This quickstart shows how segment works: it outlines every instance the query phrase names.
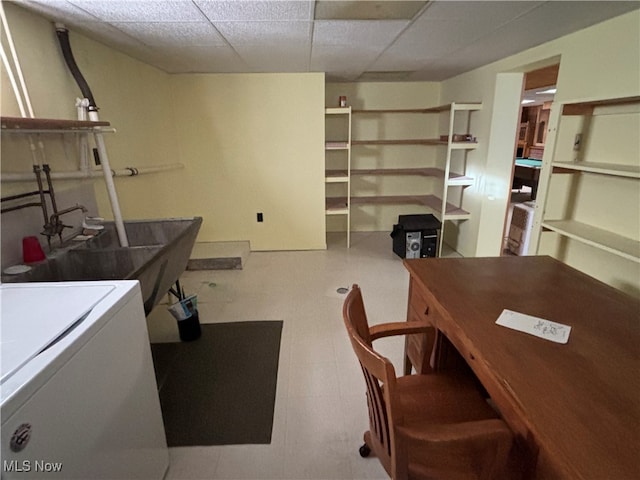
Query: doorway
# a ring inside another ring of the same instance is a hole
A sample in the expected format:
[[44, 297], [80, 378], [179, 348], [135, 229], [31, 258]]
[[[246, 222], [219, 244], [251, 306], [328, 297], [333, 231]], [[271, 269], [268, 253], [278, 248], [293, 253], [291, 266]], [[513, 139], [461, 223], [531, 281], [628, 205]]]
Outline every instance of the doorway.
[[502, 255], [526, 255], [533, 221], [533, 214], [537, 197], [537, 190], [548, 127], [550, 110], [555, 94], [559, 64], [555, 64], [543, 68], [527, 72], [524, 77], [523, 94], [521, 99], [520, 118], [511, 178], [511, 196], [505, 219], [502, 249]]

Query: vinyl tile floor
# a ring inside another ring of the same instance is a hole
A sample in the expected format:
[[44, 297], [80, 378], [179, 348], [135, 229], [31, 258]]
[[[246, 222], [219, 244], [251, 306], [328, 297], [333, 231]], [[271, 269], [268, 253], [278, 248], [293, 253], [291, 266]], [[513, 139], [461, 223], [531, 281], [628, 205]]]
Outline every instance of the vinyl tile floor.
[[[259, 320], [283, 320], [283, 325], [272, 438], [270, 445], [241, 445], [170, 448], [170, 464], [165, 479], [388, 479], [387, 475], [375, 457], [361, 458], [357, 452], [368, 424], [364, 380], [344, 329], [341, 310], [345, 295], [337, 291], [356, 283], [361, 286], [370, 324], [404, 320], [406, 314], [409, 277], [401, 261], [392, 251], [391, 239], [387, 232], [353, 233], [351, 249], [346, 248], [344, 235], [329, 234], [327, 251], [251, 252], [242, 270], [186, 271], [180, 280], [187, 294], [197, 294], [200, 323], [229, 322]], [[178, 341], [177, 324], [161, 303], [147, 319], [151, 342]], [[397, 371], [401, 373], [403, 340], [396, 338], [377, 341], [376, 348], [394, 363]]]

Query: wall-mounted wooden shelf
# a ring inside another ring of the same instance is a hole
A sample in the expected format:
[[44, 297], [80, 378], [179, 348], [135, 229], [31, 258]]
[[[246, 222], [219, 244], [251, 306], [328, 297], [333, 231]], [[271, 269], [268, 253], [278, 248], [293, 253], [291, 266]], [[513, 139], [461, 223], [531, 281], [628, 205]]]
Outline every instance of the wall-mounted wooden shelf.
[[572, 220], [559, 220], [553, 221], [549, 220], [542, 223], [542, 227], [591, 246], [622, 257], [640, 264], [640, 242], [622, 236], [584, 223]]
[[[470, 218], [470, 213], [448, 202], [443, 214], [442, 210], [442, 199], [435, 195], [390, 195], [388, 196], [366, 196], [350, 197], [350, 206], [356, 206], [397, 205], [416, 205], [426, 207], [434, 211], [434, 215], [441, 221], [448, 220], [465, 220]], [[327, 209], [331, 208], [337, 211], [347, 203], [346, 197], [329, 197], [327, 200]]]
[[58, 119], [29, 118], [15, 117], [1, 117], [0, 122], [2, 130], [7, 131], [30, 133], [42, 132], [71, 131], [93, 130], [97, 127], [107, 127], [111, 124], [106, 121], [86, 121]]
[[617, 164], [594, 162], [553, 162], [553, 167], [562, 169], [566, 171], [586, 172], [595, 173], [606, 175], [634, 178], [640, 178], [640, 165]]
[[[549, 147], [554, 156], [551, 162], [543, 165], [539, 190], [543, 207], [536, 210], [529, 253], [539, 253], [543, 232], [551, 231], [558, 235], [640, 264], [640, 242], [628, 222], [637, 225], [640, 164], [638, 155], [637, 124], [640, 113], [640, 96], [633, 96], [561, 104], [554, 114], [555, 134]], [[615, 136], [621, 130], [632, 141], [618, 152], [615, 147]], [[570, 178], [566, 181], [553, 182], [552, 178], [563, 174], [590, 174], [589, 176]], [[584, 262], [586, 273], [598, 276], [598, 267]], [[570, 150], [574, 138], [582, 138], [579, 150]], [[606, 155], [611, 155], [616, 163], [602, 162]], [[566, 118], [582, 115], [581, 119]], [[568, 256], [565, 250], [558, 255]]]
[[[438, 139], [390, 139], [388, 140], [354, 140], [350, 143], [355, 146], [358, 145], [417, 145], [440, 146], [445, 146], [449, 145], [449, 142]], [[474, 149], [478, 147], [478, 142], [451, 142], [451, 149]]]

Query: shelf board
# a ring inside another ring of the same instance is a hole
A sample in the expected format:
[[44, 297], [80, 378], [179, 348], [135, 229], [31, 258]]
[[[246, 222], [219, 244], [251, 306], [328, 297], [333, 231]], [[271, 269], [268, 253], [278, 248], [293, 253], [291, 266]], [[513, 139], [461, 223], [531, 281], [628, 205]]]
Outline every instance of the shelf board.
[[325, 110], [325, 114], [330, 114], [328, 115], [335, 114], [347, 114], [351, 112], [351, 107], [326, 107]]
[[348, 141], [328, 141], [326, 142], [325, 143], [325, 150], [345, 150], [349, 149], [349, 145]]
[[[438, 139], [396, 139], [394, 140], [353, 140], [351, 145], [426, 145], [447, 146], [449, 142]], [[474, 149], [478, 147], [478, 142], [451, 142], [451, 149]]]
[[381, 175], [382, 176], [412, 176], [417, 175], [431, 177], [437, 177], [444, 178], [444, 171], [441, 169], [424, 167], [426, 168], [406, 168], [384, 169], [352, 169], [352, 175], [375, 176]]
[[347, 170], [327, 170], [325, 173], [325, 183], [349, 183], [349, 176]]
[[397, 139], [393, 140], [353, 140], [351, 145], [446, 145], [448, 142], [443, 142], [439, 140], [433, 139]]
[[450, 173], [448, 182], [447, 183], [448, 186], [470, 186], [474, 184], [474, 178], [454, 173]]
[[584, 223], [572, 220], [550, 220], [542, 222], [542, 227], [562, 235], [584, 243], [594, 247], [633, 261], [640, 264], [640, 242]]
[[630, 97], [627, 97], [608, 99], [589, 101], [570, 103], [563, 104], [562, 113], [564, 115], [589, 115], [593, 113], [594, 108], [604, 106], [617, 106], [638, 103], [640, 103], [640, 96], [634, 96]]
[[444, 110], [435, 110], [439, 107], [433, 108], [406, 109], [365, 109], [353, 110], [352, 114], [417, 114], [434, 113], [438, 113]]
[[325, 201], [325, 210], [327, 215], [345, 215], [349, 213], [349, 205], [346, 197], [327, 197]]
[[106, 121], [84, 121], [76, 120], [54, 119], [33, 118], [11, 117], [1, 117], [0, 121], [2, 130], [11, 131], [28, 131], [28, 133], [36, 131], [44, 132], [47, 131], [71, 131], [92, 130], [96, 127], [107, 127], [111, 124]]
[[455, 103], [453, 104], [448, 104], [434, 107], [415, 109], [363, 109], [353, 110], [352, 114], [383, 114], [387, 113], [410, 114], [424, 114], [439, 113], [449, 111], [453, 105], [455, 111], [467, 110], [471, 111], [475, 110], [479, 110], [483, 107], [481, 103]]
[[451, 148], [455, 150], [466, 150], [475, 149], [479, 146], [477, 142], [452, 142], [451, 144]]
[[[434, 195], [400, 195], [396, 196], [369, 196], [351, 197], [351, 205], [355, 206], [362, 205], [417, 205], [426, 207], [434, 211], [435, 216], [442, 221], [441, 215], [442, 199]], [[454, 205], [447, 203], [447, 208], [444, 216], [444, 220], [464, 220], [470, 218], [470, 213]], [[329, 197], [327, 200], [327, 205], [346, 205], [346, 197]]]
[[451, 220], [465, 220], [470, 218], [470, 213], [450, 203], [446, 203], [446, 210], [442, 216], [441, 212], [442, 204], [442, 199], [435, 195], [427, 195], [424, 199], [424, 205], [435, 211], [435, 215], [440, 221]]
[[[437, 168], [426, 167], [422, 168], [408, 168], [386, 169], [351, 169], [351, 175], [374, 176], [419, 176], [433, 177], [440, 178], [444, 178], [444, 170]], [[465, 186], [472, 185], [474, 180], [473, 178], [454, 173], [450, 173], [448, 182], [446, 183], [450, 186]], [[338, 171], [331, 171], [337, 174]]]
[[616, 176], [635, 178], [640, 178], [640, 165], [634, 165], [616, 164], [593, 162], [552, 162], [553, 167], [561, 168], [567, 170], [579, 171]]
[[327, 214], [325, 215], [345, 215], [349, 214], [349, 210], [346, 208], [327, 208], [325, 213]]

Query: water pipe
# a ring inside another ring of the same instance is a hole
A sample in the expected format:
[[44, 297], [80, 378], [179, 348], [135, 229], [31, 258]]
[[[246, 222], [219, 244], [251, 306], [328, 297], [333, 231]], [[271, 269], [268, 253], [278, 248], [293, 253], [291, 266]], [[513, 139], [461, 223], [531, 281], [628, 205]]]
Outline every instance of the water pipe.
[[[80, 160], [79, 162], [81, 171], [90, 171], [88, 154], [89, 150], [88, 139], [87, 135], [80, 135], [79, 140], [80, 145], [79, 148], [79, 154]], [[77, 118], [81, 121], [87, 121], [87, 108], [89, 103], [87, 99], [76, 98]]]
[[[125, 247], [129, 246], [120, 207], [110, 166], [107, 152], [102, 133], [96, 130], [94, 133], [95, 142], [100, 156], [104, 179], [110, 201], [116, 229], [121, 246]], [[62, 23], [55, 23], [56, 33], [65, 61], [83, 95], [88, 101], [87, 109], [90, 121], [99, 121], [98, 112], [98, 108], [95, 102], [93, 95], [89, 86], [77, 65], [73, 56], [69, 40], [68, 30]]]
[[98, 110], [96, 103], [90, 88], [86, 80], [82, 74], [77, 64], [73, 55], [69, 40], [68, 30], [64, 24], [56, 22], [55, 24], [56, 34], [66, 63], [81, 91], [84, 97], [88, 100], [89, 104], [88, 106], [89, 112]]
[[[115, 177], [132, 177], [147, 174], [180, 169], [184, 168], [184, 164], [179, 163], [174, 164], [160, 165], [144, 167], [128, 167], [121, 169], [111, 170], [111, 175]], [[103, 176], [103, 172], [94, 170], [85, 171], [79, 170], [80, 171], [60, 172], [52, 172], [49, 176], [53, 179], [85, 179]], [[2, 173], [1, 182], [24, 182], [33, 180], [33, 175], [28, 173], [12, 172]]]

